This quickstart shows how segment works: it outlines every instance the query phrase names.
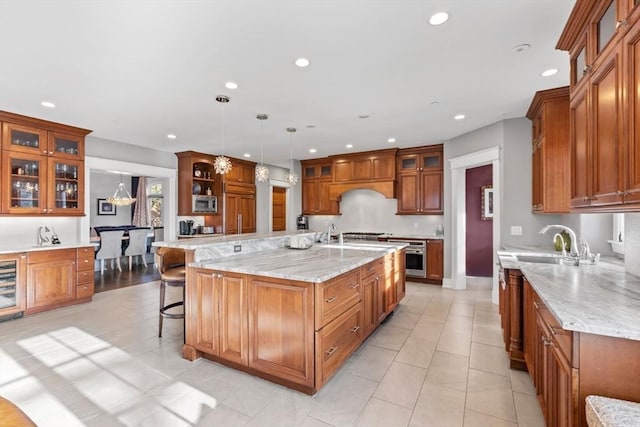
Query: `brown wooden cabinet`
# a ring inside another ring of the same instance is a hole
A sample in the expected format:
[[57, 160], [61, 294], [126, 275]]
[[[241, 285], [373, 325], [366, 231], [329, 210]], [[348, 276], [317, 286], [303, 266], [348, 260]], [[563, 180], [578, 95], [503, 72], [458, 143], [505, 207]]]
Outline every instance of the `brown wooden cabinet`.
[[32, 252], [28, 253], [27, 262], [27, 314], [43, 311], [62, 306], [67, 305], [76, 299], [77, 277], [77, 271], [76, 262], [77, 258], [76, 249], [57, 249]]
[[0, 209], [2, 213], [14, 215], [52, 215], [77, 216], [84, 215], [84, 138], [91, 131], [4, 112], [0, 112], [0, 122], [2, 122], [2, 163], [0, 181], [2, 186], [0, 192]]
[[640, 10], [634, 0], [598, 0], [580, 2], [576, 4], [562, 34], [557, 47], [570, 52], [571, 78], [571, 116], [570, 127], [572, 179], [571, 207], [576, 210], [589, 209], [593, 211], [621, 211], [637, 209], [640, 199], [637, 146], [638, 142], [636, 126], [640, 112], [636, 107], [638, 94], [637, 48]]
[[225, 183], [224, 202], [224, 234], [233, 234], [252, 233], [256, 231], [256, 214], [255, 185], [234, 183]]
[[77, 282], [76, 296], [77, 300], [90, 300], [93, 296], [95, 292], [94, 281], [94, 247], [92, 246], [78, 248], [76, 249], [77, 257], [76, 267], [77, 267]]
[[395, 158], [397, 149], [390, 149], [388, 150], [380, 150], [369, 152], [363, 152], [336, 156], [332, 156], [333, 178], [333, 183], [342, 183], [364, 181], [387, 181], [395, 179], [396, 171]]
[[[222, 191], [222, 180], [221, 176], [216, 174], [213, 165], [214, 157], [210, 155], [190, 151], [176, 153], [178, 160], [178, 216], [220, 216], [222, 213], [221, 201]], [[214, 213], [193, 212], [193, 195], [208, 195], [210, 190], [211, 195], [218, 197], [218, 211]]]
[[571, 170], [569, 136], [569, 86], [537, 92], [534, 97], [527, 113], [527, 117], [532, 121], [533, 135], [532, 166], [532, 213], [568, 213], [570, 206], [570, 171]]
[[329, 199], [329, 191], [332, 180], [332, 173], [333, 167], [331, 161], [325, 159], [320, 161], [314, 160], [301, 162], [302, 168], [302, 213], [306, 215], [339, 215], [339, 201]]
[[224, 182], [237, 182], [247, 184], [255, 184], [255, 163], [248, 161], [239, 159], [231, 158], [232, 163], [232, 167], [230, 171], [226, 174], [223, 177]]
[[444, 267], [443, 260], [443, 240], [439, 239], [426, 239], [426, 266], [427, 270], [426, 275], [427, 279], [441, 283], [443, 278], [443, 271]]
[[398, 209], [397, 214], [443, 214], [443, 145], [430, 146], [399, 150], [397, 160]]
[[13, 254], [4, 254], [0, 255], [0, 318], [15, 315], [25, 311], [26, 307], [26, 280], [27, 276], [26, 269], [26, 254], [22, 253], [17, 253]]

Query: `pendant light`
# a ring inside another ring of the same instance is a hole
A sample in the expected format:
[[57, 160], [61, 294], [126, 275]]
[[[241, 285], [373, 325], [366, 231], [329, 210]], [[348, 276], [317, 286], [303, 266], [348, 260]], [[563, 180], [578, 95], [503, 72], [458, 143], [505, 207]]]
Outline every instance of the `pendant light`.
[[133, 204], [136, 200], [136, 198], [132, 198], [131, 194], [128, 191], [122, 181], [122, 174], [120, 177], [120, 182], [115, 192], [111, 197], [107, 198], [107, 202], [117, 206], [124, 206]]
[[264, 165], [263, 160], [263, 126], [264, 121], [268, 119], [268, 114], [259, 114], [255, 117], [260, 121], [260, 129], [261, 149], [261, 153], [260, 164], [255, 167], [255, 177], [257, 181], [262, 182], [267, 181], [269, 177], [269, 169]]
[[292, 150], [293, 146], [293, 140], [294, 134], [298, 129], [291, 127], [286, 129], [291, 135], [290, 152], [290, 167], [289, 171], [285, 176], [285, 181], [291, 185], [296, 185], [298, 181], [298, 175], [294, 171], [294, 166]]
[[214, 166], [215, 172], [221, 175], [228, 173], [231, 170], [232, 166], [230, 159], [224, 156], [224, 143], [223, 139], [224, 129], [223, 109], [224, 104], [230, 102], [230, 98], [225, 95], [216, 95], [216, 101], [220, 103], [221, 107], [221, 154], [215, 158], [214, 162]]

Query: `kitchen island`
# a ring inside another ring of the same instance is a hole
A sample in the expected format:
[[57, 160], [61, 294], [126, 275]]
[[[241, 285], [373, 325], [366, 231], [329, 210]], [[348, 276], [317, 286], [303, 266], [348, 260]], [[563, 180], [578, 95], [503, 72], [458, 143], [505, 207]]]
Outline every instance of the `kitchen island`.
[[[265, 235], [227, 236], [215, 242], [210, 238], [158, 243], [163, 246], [180, 247], [186, 250], [187, 274], [185, 292], [185, 342], [182, 355], [189, 360], [204, 357], [310, 394], [320, 389], [363, 341], [395, 308], [404, 295], [405, 286], [403, 245], [376, 242], [372, 244], [316, 245], [304, 250], [289, 249], [290, 233], [270, 233]], [[316, 233], [297, 232], [294, 236], [313, 239]]]
[[[566, 265], [543, 262], [524, 262], [518, 259], [518, 252], [523, 260], [528, 254], [520, 252], [499, 251], [498, 255], [505, 275], [500, 287], [500, 309], [505, 339], [505, 346], [514, 368], [527, 369], [533, 380], [548, 425], [586, 426], [585, 400], [588, 395], [598, 395], [636, 402], [640, 401], [640, 306], [640, 278], [627, 273], [620, 263], [603, 261], [598, 264]], [[539, 259], [550, 255], [540, 254]]]

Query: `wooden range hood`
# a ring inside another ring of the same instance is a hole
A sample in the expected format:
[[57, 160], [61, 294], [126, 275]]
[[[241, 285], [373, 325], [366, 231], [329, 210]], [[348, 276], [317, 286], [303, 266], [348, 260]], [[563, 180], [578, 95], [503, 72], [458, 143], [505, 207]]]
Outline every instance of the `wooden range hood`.
[[381, 194], [388, 199], [396, 198], [396, 183], [393, 179], [388, 181], [379, 181], [336, 183], [330, 184], [329, 189], [329, 200], [340, 200], [343, 193], [353, 190], [365, 189], [375, 191]]
[[397, 148], [390, 149], [340, 155], [330, 157], [333, 168], [333, 181], [329, 186], [329, 200], [340, 200], [342, 194], [348, 191], [360, 189], [366, 189], [375, 191], [381, 194], [386, 198], [396, 198], [396, 158]]

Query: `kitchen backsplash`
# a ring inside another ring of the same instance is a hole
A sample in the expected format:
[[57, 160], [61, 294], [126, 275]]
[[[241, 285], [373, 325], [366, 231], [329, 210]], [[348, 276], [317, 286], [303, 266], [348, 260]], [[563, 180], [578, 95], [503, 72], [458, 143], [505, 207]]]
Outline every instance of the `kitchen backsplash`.
[[640, 276], [640, 213], [627, 213], [625, 216], [624, 230], [625, 229], [624, 243], [625, 259], [625, 270], [629, 273]]

